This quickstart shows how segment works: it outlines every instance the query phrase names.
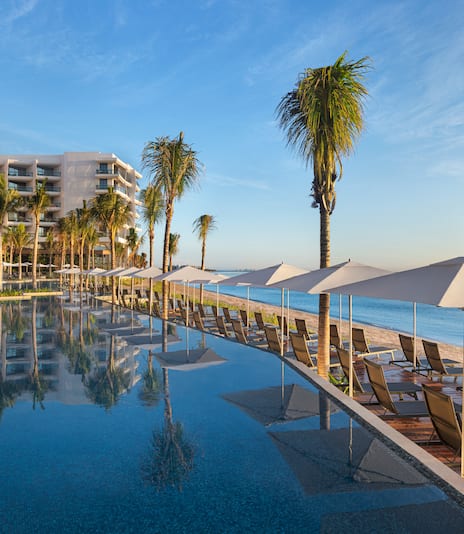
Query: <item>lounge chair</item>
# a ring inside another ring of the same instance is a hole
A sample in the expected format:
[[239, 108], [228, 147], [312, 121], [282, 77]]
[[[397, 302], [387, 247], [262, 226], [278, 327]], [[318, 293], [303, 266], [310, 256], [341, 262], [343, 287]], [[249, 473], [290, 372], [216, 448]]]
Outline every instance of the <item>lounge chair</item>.
[[159, 302], [155, 300], [152, 304], [152, 314], [156, 317], [161, 318], [161, 312]]
[[290, 335], [290, 339], [295, 356], [297, 360], [311, 368], [316, 368], [317, 362], [312, 357], [315, 353], [309, 351], [305, 336], [302, 334], [291, 332]]
[[447, 359], [442, 359], [439, 350], [437, 343], [424, 340], [422, 342], [425, 354], [430, 367], [427, 374], [432, 375], [433, 372], [440, 374], [441, 378], [444, 376], [454, 376], [456, 382], [457, 377], [463, 374], [463, 368], [461, 367], [451, 366], [453, 365], [457, 365], [457, 362]]
[[245, 310], [240, 309], [239, 311], [239, 315], [242, 321], [244, 327], [249, 328], [250, 325], [249, 318], [247, 311]]
[[462, 438], [461, 429], [461, 419], [458, 411], [456, 411], [454, 402], [449, 396], [428, 386], [423, 385], [423, 391], [425, 400], [434, 429], [440, 440], [455, 452], [455, 458], [461, 451]]
[[250, 335], [246, 334], [243, 328], [242, 322], [238, 319], [232, 319], [232, 324], [236, 338], [240, 343], [247, 344], [261, 348], [266, 348], [267, 343], [263, 342], [263, 338], [255, 334]]
[[218, 312], [218, 307], [216, 305], [212, 305], [211, 307], [212, 311], [214, 317], [218, 317], [219, 313]]
[[343, 342], [340, 336], [337, 324], [330, 324], [330, 345], [336, 348], [340, 347], [345, 349], [349, 346], [347, 342]]
[[401, 401], [397, 402], [393, 401], [390, 391], [385, 379], [384, 370], [381, 365], [366, 358], [364, 361], [372, 390], [380, 405], [385, 409], [384, 417], [393, 414], [397, 417], [426, 417], [429, 415], [425, 402], [417, 400], [411, 401]]
[[200, 311], [194, 311], [193, 314], [193, 320], [196, 328], [199, 330], [207, 332], [214, 330], [216, 332], [218, 331], [217, 326], [214, 326], [210, 324], [205, 324], [205, 323], [199, 312]]
[[215, 320], [216, 318], [216, 322], [218, 329], [219, 333], [225, 337], [230, 337], [230, 333], [227, 328], [226, 324], [222, 315], [216, 315]]
[[204, 318], [206, 318], [207, 316], [211, 316], [210, 315], [209, 313], [208, 315], [202, 303], [198, 302], [200, 303], [197, 303], [197, 307], [201, 317]]
[[257, 331], [265, 332], [264, 331], [264, 329], [266, 325], [264, 322], [263, 316], [261, 312], [255, 312], [254, 314], [257, 327]]
[[397, 365], [404, 368], [412, 367], [416, 371], [429, 369], [429, 367], [426, 361], [422, 360], [418, 355], [416, 350], [416, 362], [414, 362], [414, 338], [410, 336], [402, 334], [399, 334], [399, 338], [402, 351], [405, 357], [403, 360], [392, 360], [390, 363]]
[[222, 307], [223, 315], [226, 323], [227, 323], [231, 324], [233, 319], [230, 313], [230, 311], [228, 307]]
[[[286, 315], [285, 317], [284, 315], [283, 326], [284, 324], [284, 336], [288, 336], [289, 334], [289, 328]], [[276, 315], [279, 327], [282, 331], [282, 319], [281, 315]]]
[[304, 335], [305, 338], [310, 341], [314, 340], [315, 341], [317, 336], [314, 334], [309, 332], [305, 319], [299, 318], [295, 318], [295, 322], [297, 333]]
[[264, 326], [264, 331], [265, 335], [270, 351], [276, 353], [280, 355], [283, 354], [282, 347], [281, 339], [278, 331], [276, 327]]
[[[417, 400], [417, 392], [421, 391], [421, 386], [408, 382], [387, 382], [386, 384], [391, 394], [399, 394], [401, 399], [402, 394], [407, 394], [413, 397]], [[373, 389], [370, 383], [362, 383], [359, 378], [354, 366], [353, 367], [353, 390], [358, 392], [361, 394], [369, 394], [374, 395]], [[346, 381], [347, 388], [349, 384], [349, 352], [341, 347], [337, 347], [337, 353]]]
[[370, 355], [377, 355], [378, 358], [382, 354], [386, 354], [390, 353], [393, 361], [394, 359], [394, 354], [397, 349], [395, 347], [379, 346], [369, 346], [365, 338], [364, 329], [352, 327], [352, 338], [354, 349], [358, 357], [364, 357]]

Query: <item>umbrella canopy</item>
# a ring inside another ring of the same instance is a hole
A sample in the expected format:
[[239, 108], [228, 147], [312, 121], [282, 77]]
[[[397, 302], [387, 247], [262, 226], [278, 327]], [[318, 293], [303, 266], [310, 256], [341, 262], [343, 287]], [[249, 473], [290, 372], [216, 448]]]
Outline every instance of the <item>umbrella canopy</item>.
[[132, 276], [135, 278], [154, 278], [162, 274], [162, 271], [158, 268], [153, 266], [145, 269], [142, 269], [138, 271], [133, 273]]
[[159, 353], [155, 355], [162, 368], [185, 371], [189, 371], [207, 367], [224, 363], [226, 360], [218, 355], [210, 348], [199, 348], [201, 349], [185, 350]]
[[219, 285], [248, 285], [261, 287], [271, 285], [282, 281], [308, 272], [307, 270], [287, 264], [282, 263], [277, 265], [238, 275], [219, 282]]
[[163, 273], [155, 278], [155, 280], [160, 281], [165, 280], [171, 282], [192, 282], [199, 283], [203, 282], [205, 283], [210, 282], [217, 275], [208, 271], [201, 270], [194, 267], [189, 266], [185, 266], [170, 272]]
[[404, 460], [392, 454], [388, 448], [361, 427], [330, 430], [314, 430], [275, 432], [268, 433], [301, 484], [306, 494], [316, 495], [346, 492], [382, 490], [415, 485], [423, 485], [428, 482], [418, 471]]
[[[289, 421], [311, 417], [319, 415], [319, 394], [304, 388], [296, 384], [288, 384], [283, 387], [279, 385], [263, 389], [242, 391], [221, 395], [224, 399], [236, 405], [254, 419], [266, 426], [276, 423], [284, 423]], [[331, 412], [339, 411], [331, 402]]]
[[326, 268], [304, 273], [285, 280], [273, 283], [272, 286], [307, 293], [316, 294], [332, 292], [332, 288], [342, 285], [385, 275], [390, 273], [390, 271], [362, 264], [354, 261], [348, 260], [348, 261]]
[[94, 276], [99, 276], [106, 272], [106, 270], [101, 268], [97, 268], [99, 267], [84, 271], [83, 270], [83, 274]]
[[61, 271], [56, 271], [56, 272], [64, 274], [80, 274], [81, 272], [79, 267], [73, 267], [75, 268], [70, 268], [59, 270]]
[[120, 267], [110, 270], [109, 270], [103, 273], [101, 273], [101, 276], [106, 276], [104, 277], [111, 276], [118, 276], [120, 272], [124, 271], [126, 269], [122, 267]]
[[163, 341], [168, 344], [176, 343], [180, 341], [180, 338], [177, 336], [172, 334], [168, 334], [166, 339], [163, 340], [163, 335], [153, 335], [155, 331], [152, 333], [145, 331], [145, 333], [140, 333], [132, 335], [125, 335], [121, 336], [128, 344], [133, 345], [143, 349], [150, 350], [154, 348], [163, 344]]
[[347, 294], [422, 303], [439, 306], [460, 308], [464, 307], [464, 257], [459, 257], [409, 270], [393, 273], [373, 279], [355, 283], [346, 284], [333, 288], [333, 292]]
[[119, 272], [116, 275], [116, 276], [121, 277], [126, 277], [131, 276], [140, 271], [140, 269], [136, 267], [129, 267], [124, 269], [123, 269]]

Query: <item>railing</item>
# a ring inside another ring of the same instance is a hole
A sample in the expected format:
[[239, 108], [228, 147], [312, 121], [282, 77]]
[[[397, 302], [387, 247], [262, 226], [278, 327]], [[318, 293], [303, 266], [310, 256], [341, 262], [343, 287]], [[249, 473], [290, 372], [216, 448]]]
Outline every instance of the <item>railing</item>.
[[109, 169], [96, 169], [96, 173], [97, 175], [101, 174], [106, 175], [115, 175], [117, 174], [113, 169], [107, 168]]
[[31, 218], [21, 217], [20, 217], [16, 214], [8, 214], [8, 222], [15, 222], [30, 223], [32, 219]]
[[45, 184], [45, 191], [48, 192], [59, 192], [61, 191], [61, 187], [56, 185]]
[[33, 190], [32, 186], [28, 186], [11, 183], [8, 184], [8, 189], [13, 190], [15, 190], [19, 192], [32, 192]]
[[45, 169], [37, 168], [37, 176], [52, 177], [60, 177], [61, 175], [61, 171], [57, 170], [49, 170]]
[[8, 171], [8, 176], [28, 177], [32, 177], [34, 173], [20, 169], [13, 169], [9, 168]]
[[50, 208], [61, 208], [61, 202], [57, 201], [55, 202], [48, 207]]

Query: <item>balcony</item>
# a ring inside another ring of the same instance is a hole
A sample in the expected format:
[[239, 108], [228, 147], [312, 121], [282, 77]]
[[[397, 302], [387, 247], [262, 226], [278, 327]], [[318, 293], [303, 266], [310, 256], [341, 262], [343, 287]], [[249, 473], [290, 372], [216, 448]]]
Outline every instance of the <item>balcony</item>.
[[45, 185], [45, 191], [48, 193], [57, 193], [61, 192], [61, 187], [56, 185], [46, 184]]
[[18, 213], [9, 213], [8, 216], [8, 223], [18, 224], [21, 223], [26, 224], [30, 224], [32, 220], [30, 217], [26, 217], [22, 214]]
[[51, 177], [61, 177], [61, 171], [56, 169], [49, 168], [45, 168], [37, 167], [37, 176], [50, 178]]
[[52, 211], [56, 211], [61, 209], [61, 202], [57, 201], [54, 202], [46, 208], [48, 209], [46, 210]]
[[117, 175], [117, 172], [111, 168], [99, 168], [97, 169], [96, 170], [96, 174], [99, 175], [105, 175], [112, 176]]
[[20, 193], [32, 193], [33, 191], [33, 187], [31, 186], [22, 185], [11, 182], [9, 182], [8, 185], [8, 189], [17, 191]]
[[33, 173], [24, 168], [20, 168], [10, 167], [8, 169], [8, 176], [21, 177], [32, 177]]

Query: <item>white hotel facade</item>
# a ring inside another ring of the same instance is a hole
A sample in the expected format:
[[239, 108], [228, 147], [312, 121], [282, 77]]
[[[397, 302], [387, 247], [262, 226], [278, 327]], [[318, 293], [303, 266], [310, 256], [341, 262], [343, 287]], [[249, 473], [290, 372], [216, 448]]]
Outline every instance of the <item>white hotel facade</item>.
[[[83, 207], [83, 201], [88, 201], [98, 195], [107, 192], [110, 187], [128, 203], [132, 210], [132, 220], [118, 238], [118, 242], [125, 243], [124, 235], [129, 227], [135, 227], [140, 235], [141, 230], [137, 226], [138, 214], [136, 208], [142, 203], [135, 197], [140, 189], [136, 182], [142, 177], [140, 173], [112, 153], [90, 152], [67, 152], [59, 155], [0, 155], [0, 173], [7, 179], [8, 187], [17, 190], [21, 196], [26, 198], [34, 192], [37, 184], [46, 180], [46, 189], [51, 201], [40, 223], [39, 240], [44, 243], [47, 231], [62, 217], [66, 216], [71, 210]], [[32, 234], [34, 230], [34, 222], [24, 206], [8, 216], [8, 226], [17, 225], [22, 222], [26, 225], [26, 229]], [[103, 237], [100, 242], [104, 244], [108, 239]]]

